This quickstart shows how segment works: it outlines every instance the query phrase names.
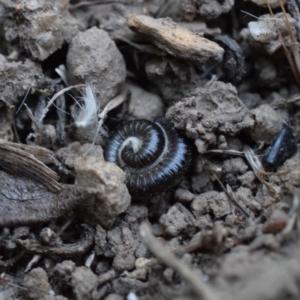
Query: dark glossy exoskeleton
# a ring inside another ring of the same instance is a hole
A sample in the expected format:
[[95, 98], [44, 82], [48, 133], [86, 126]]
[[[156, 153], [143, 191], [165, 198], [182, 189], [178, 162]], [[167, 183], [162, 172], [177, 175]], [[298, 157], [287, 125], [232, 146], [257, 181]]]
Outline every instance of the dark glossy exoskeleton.
[[273, 171], [277, 169], [280, 165], [284, 163], [284, 161], [291, 157], [296, 153], [297, 149], [297, 143], [291, 128], [287, 124], [283, 124], [282, 130], [280, 132], [266, 152], [262, 162], [264, 166], [267, 171]]
[[153, 122], [146, 120], [134, 120], [122, 124], [115, 129], [111, 134], [105, 150], [105, 159], [116, 164], [124, 170], [126, 174], [126, 183], [130, 194], [134, 197], [151, 197], [159, 194], [167, 190], [177, 184], [180, 179], [190, 166], [191, 160], [191, 152], [186, 139], [180, 136], [178, 132], [171, 127], [166, 121], [157, 121]]

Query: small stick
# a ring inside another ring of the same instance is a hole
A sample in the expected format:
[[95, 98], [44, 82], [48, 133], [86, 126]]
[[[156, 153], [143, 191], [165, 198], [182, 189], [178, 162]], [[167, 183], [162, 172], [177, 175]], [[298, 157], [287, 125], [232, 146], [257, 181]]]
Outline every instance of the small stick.
[[159, 260], [176, 271], [188, 282], [189, 282], [196, 293], [202, 300], [216, 300], [220, 299], [218, 295], [214, 292], [211, 289], [206, 283], [204, 283], [199, 275], [194, 273], [194, 272], [188, 265], [176, 258], [174, 254], [167, 250], [153, 235], [149, 226], [145, 221], [140, 226], [140, 234], [142, 241]]
[[287, 27], [292, 43], [291, 45], [292, 49], [293, 57], [294, 57], [294, 61], [296, 65], [298, 73], [298, 77], [299, 76], [300, 68], [300, 58], [299, 49], [299, 45], [295, 36], [293, 32], [292, 27], [287, 16], [287, 14], [284, 6], [282, 0], [278, 0], [282, 11], [284, 16], [285, 23]]
[[287, 6], [288, 10], [296, 20], [297, 22], [297, 28], [298, 26], [297, 35], [297, 40], [300, 41], [300, 31], [299, 33], [300, 25], [300, 15], [299, 4], [300, 6], [299, 0], [288, 0], [287, 2]]
[[299, 72], [300, 68], [299, 64], [300, 64], [299, 60], [298, 45], [293, 33], [289, 22], [287, 18], [286, 12], [283, 5], [282, 4], [281, 0], [279, 0], [279, 3], [283, 12], [284, 16], [284, 20], [285, 22], [290, 35], [291, 40], [293, 44], [292, 47], [292, 52], [294, 56], [294, 60], [285, 43], [283, 37], [281, 33], [272, 9], [269, 3], [270, 2], [267, 2], [269, 10], [271, 15], [274, 19], [274, 23], [281, 43], [285, 54], [291, 68], [293, 74], [298, 85], [300, 85], [300, 79]]
[[75, 218], [75, 216], [72, 216], [60, 229], [57, 233], [58, 237], [59, 236], [68, 228]]
[[36, 120], [31, 110], [27, 105], [25, 102], [24, 105], [30, 118], [32, 122], [36, 128], [37, 132], [38, 130], [40, 134], [41, 132], [41, 127], [40, 125]]
[[30, 260], [25, 269], [24, 272], [27, 273], [32, 269], [32, 266], [38, 263], [42, 256], [43, 255], [38, 254], [34, 254], [36, 255], [33, 255], [32, 259]]
[[88, 0], [84, 1], [80, 1], [76, 4], [71, 5], [70, 3], [69, 5], [69, 9], [70, 11], [82, 6], [92, 5], [101, 4], [119, 3], [123, 3], [125, 4], [128, 2], [125, 0]]
[[212, 149], [214, 150], [209, 150], [204, 152], [203, 154], [207, 154], [212, 153], [219, 154], [230, 155], [239, 156], [243, 157], [244, 156], [244, 152], [233, 150], [228, 150]]

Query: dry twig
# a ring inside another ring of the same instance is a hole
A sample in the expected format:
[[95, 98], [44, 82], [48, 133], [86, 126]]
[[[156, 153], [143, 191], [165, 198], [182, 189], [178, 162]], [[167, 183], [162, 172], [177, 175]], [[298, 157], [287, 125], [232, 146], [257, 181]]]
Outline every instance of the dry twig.
[[204, 154], [215, 153], [215, 154], [219, 154], [230, 155], [239, 156], [243, 157], [244, 156], [244, 152], [239, 151], [235, 150], [227, 149], [229, 150], [212, 149], [214, 150], [209, 150], [204, 152]]
[[70, 3], [69, 8], [69, 10], [73, 10], [82, 6], [94, 5], [98, 4], [102, 4], [119, 3], [123, 3], [125, 4], [129, 1], [127, 0], [80, 0], [75, 4], [71, 5]]
[[204, 283], [199, 275], [194, 273], [192, 269], [187, 265], [183, 262], [176, 258], [174, 254], [169, 251], [154, 237], [148, 224], [145, 222], [140, 225], [140, 235], [143, 242], [158, 259], [163, 263], [177, 271], [192, 287], [199, 297], [204, 300], [216, 300], [220, 299], [218, 295], [205, 283]]
[[292, 55], [290, 52], [287, 46], [284, 41], [283, 37], [279, 29], [277, 22], [270, 5], [269, 2], [267, 2], [270, 13], [272, 15], [277, 32], [284, 51], [290, 66], [293, 74], [299, 86], [300, 86], [300, 59], [299, 46], [297, 40], [293, 31], [283, 4], [282, 0], [278, 0], [282, 11], [284, 16], [284, 20], [288, 30], [291, 41]]

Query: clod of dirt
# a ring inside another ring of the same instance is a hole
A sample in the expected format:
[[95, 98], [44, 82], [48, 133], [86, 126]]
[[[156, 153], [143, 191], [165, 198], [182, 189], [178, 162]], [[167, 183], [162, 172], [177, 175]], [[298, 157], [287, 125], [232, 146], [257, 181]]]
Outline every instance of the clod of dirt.
[[21, 3], [17, 3], [14, 1], [7, 0], [0, 3], [5, 7], [6, 11], [4, 24], [6, 40], [10, 42], [16, 41], [20, 43], [20, 46], [31, 53], [32, 57], [41, 61], [44, 60], [61, 47], [63, 43], [62, 25], [59, 13], [55, 10], [55, 4], [45, 1], [21, 1]]
[[250, 112], [238, 97], [237, 92], [234, 86], [217, 81], [203, 87], [199, 87], [186, 98], [172, 106], [166, 113], [166, 118], [172, 122], [177, 129], [184, 130], [189, 138], [196, 139], [196, 145], [199, 153], [203, 153], [209, 145], [216, 141], [216, 131], [225, 135], [235, 135], [240, 131], [246, 128], [250, 128], [254, 125], [254, 121]]
[[131, 96], [128, 108], [129, 119], [143, 119], [152, 120], [157, 117], [163, 115], [164, 105], [161, 98], [157, 95], [148, 92], [144, 90], [133, 84], [129, 84], [128, 86], [131, 92]]
[[79, 19], [71, 15], [68, 9], [64, 9], [63, 7], [60, 7], [56, 10], [59, 11], [62, 26], [61, 27], [63, 37], [65, 42], [70, 43], [73, 37], [75, 37], [78, 33], [79, 32], [85, 30], [86, 28], [85, 24]]
[[116, 294], [112, 294], [108, 295], [105, 299], [106, 300], [123, 300], [124, 298]]
[[284, 229], [287, 223], [288, 219], [288, 217], [286, 213], [281, 210], [276, 209], [264, 224], [262, 230], [265, 233], [277, 233]]
[[170, 235], [173, 236], [177, 236], [182, 232], [188, 232], [195, 229], [195, 225], [196, 221], [195, 218], [190, 211], [185, 208], [182, 204], [178, 203], [177, 203], [171, 207], [166, 214], [162, 215], [159, 221], [160, 224], [165, 228], [165, 232]]
[[211, 176], [207, 167], [206, 166], [207, 161], [204, 157], [200, 156], [198, 156], [196, 160], [196, 165], [194, 170], [196, 174], [192, 176], [192, 190], [195, 192], [199, 192], [204, 190], [202, 189], [208, 190], [212, 190], [212, 186], [210, 185], [211, 181]]
[[75, 170], [77, 175], [76, 180], [76, 184], [88, 188], [97, 188], [97, 195], [95, 201], [92, 205], [88, 202], [86, 206], [83, 204], [77, 211], [80, 217], [88, 223], [91, 224], [101, 224], [103, 227], [108, 228], [112, 226], [117, 216], [125, 211], [130, 204], [131, 198], [124, 182], [125, 180], [125, 173], [118, 167], [115, 164], [102, 161], [94, 157], [88, 156], [79, 158], [75, 163]]
[[259, 59], [255, 62], [254, 66], [254, 70], [255, 69], [258, 75], [256, 81], [259, 86], [264, 87], [269, 87], [269, 88], [278, 86], [278, 79], [277, 81], [278, 74], [278, 70], [276, 65], [270, 60], [263, 59]]
[[142, 219], [143, 221], [148, 215], [148, 209], [146, 206], [140, 205], [131, 205], [126, 211], [126, 213], [124, 217], [124, 220], [129, 223], [131, 223], [131, 228], [133, 227], [132, 223], [135, 223], [135, 225], [138, 228], [139, 225]]
[[[264, 185], [260, 185], [258, 189], [255, 197], [258, 202], [263, 206], [261, 207], [268, 207], [276, 202], [276, 199], [274, 199], [274, 193], [272, 193], [268, 187]], [[272, 184], [272, 187], [276, 193], [279, 193], [283, 190], [278, 185]], [[280, 178], [281, 180], [281, 175]], [[278, 177], [277, 175], [276, 177]]]
[[41, 300], [67, 300], [69, 299], [65, 297], [60, 295], [54, 295], [56, 296], [50, 295], [46, 295], [48, 296], [43, 296], [45, 297], [38, 299]]
[[255, 120], [255, 125], [251, 128], [250, 133], [252, 139], [257, 142], [264, 142], [270, 144], [276, 135], [281, 131], [284, 120], [268, 105], [262, 105], [257, 108], [252, 110], [253, 115]]
[[48, 277], [46, 272], [41, 268], [36, 268], [32, 270], [24, 277], [24, 280], [22, 284], [23, 288], [24, 289], [21, 289], [23, 296], [26, 300], [33, 300], [40, 299], [48, 295], [51, 289], [51, 287], [48, 281]]
[[[289, 171], [286, 175], [282, 176], [280, 176], [280, 180], [282, 180], [282, 182], [287, 182], [292, 185], [299, 187], [300, 179], [300, 154], [299, 150], [297, 154], [296, 152], [296, 155], [289, 159], [280, 167], [278, 171], [282, 170], [283, 171], [287, 170]], [[277, 182], [278, 182], [278, 177], [274, 175], [274, 179], [272, 176], [272, 181]]]
[[128, 26], [134, 31], [148, 38], [159, 48], [163, 50], [167, 53], [178, 58], [202, 64], [209, 62], [220, 62], [222, 59], [224, 51], [218, 44], [185, 29], [174, 22], [170, 18], [160, 19], [156, 19], [143, 15], [136, 16], [135, 14], [128, 17]]
[[215, 191], [209, 191], [211, 192], [206, 192], [196, 196], [195, 200], [191, 203], [191, 206], [192, 210], [202, 215], [206, 214], [211, 213], [218, 219], [224, 217], [230, 213], [231, 211], [230, 205], [227, 197], [225, 193], [223, 192], [219, 193]]
[[88, 143], [82, 145], [78, 142], [73, 142], [75, 143], [71, 143], [66, 147], [60, 148], [56, 153], [57, 157], [63, 162], [63, 164], [70, 168], [74, 168], [74, 164], [77, 159], [83, 156], [90, 148], [89, 155], [90, 156], [97, 157], [98, 160], [104, 160], [103, 154], [103, 150], [101, 146], [93, 146], [91, 149], [91, 145], [92, 144]]
[[121, 228], [120, 227], [115, 231], [113, 231], [109, 232], [107, 237], [111, 244], [115, 244], [121, 242], [123, 245], [123, 247], [118, 247], [119, 252], [117, 252], [113, 262], [113, 266], [118, 270], [129, 270], [133, 268], [135, 264], [135, 261], [134, 250], [136, 250], [139, 244], [139, 242], [133, 235], [132, 231], [128, 228], [125, 227]]
[[[282, 43], [279, 38], [278, 33], [277, 26], [281, 34], [285, 45], [290, 45], [292, 42], [290, 38], [289, 32], [285, 22], [283, 13], [278, 13], [273, 18], [270, 14], [260, 16], [259, 20], [250, 22], [248, 24], [248, 29], [244, 28], [241, 32], [241, 35], [247, 40], [249, 41], [250, 45], [270, 55], [271, 55], [280, 48], [282, 47]], [[295, 36], [296, 33], [296, 20], [287, 13], [287, 17], [291, 27]]]
[[64, 293], [65, 292], [70, 292], [72, 287], [71, 281], [72, 277], [72, 273], [74, 272], [75, 268], [76, 267], [74, 262], [69, 260], [66, 260], [61, 263], [56, 264], [52, 271], [54, 284], [52, 283], [53, 287], [54, 285], [54, 289], [56, 292], [56, 289]]
[[136, 257], [144, 257], [147, 255], [147, 251], [145, 247], [141, 242], [139, 238], [139, 223], [148, 216], [148, 209], [144, 206], [133, 205], [128, 208], [124, 217], [124, 221], [110, 230], [105, 231], [99, 224], [96, 228], [95, 245], [95, 252], [99, 255], [109, 258], [113, 258], [113, 266], [118, 270], [132, 270], [135, 266]]
[[23, 62], [19, 61], [15, 62], [8, 62], [3, 55], [0, 55], [0, 74], [1, 78], [0, 85], [0, 107], [2, 106], [1, 101], [3, 101], [10, 108], [14, 106], [19, 101], [18, 97], [24, 96], [30, 87], [32, 93], [37, 89], [43, 80], [44, 76], [40, 64], [27, 59]]
[[0, 281], [0, 299], [9, 300], [14, 300], [15, 296], [18, 292], [18, 287], [13, 277], [5, 273], [2, 273]]
[[248, 167], [244, 160], [241, 158], [231, 158], [233, 159], [228, 159], [223, 162], [223, 172], [226, 173], [232, 173], [240, 175], [245, 173], [248, 169]]
[[[299, 290], [298, 285], [300, 270], [298, 259], [283, 256], [281, 257], [277, 254], [271, 257], [263, 252], [250, 252], [246, 247], [241, 247], [230, 253], [226, 256], [218, 275], [216, 281], [220, 286], [223, 299], [228, 300], [233, 298], [247, 300], [255, 299], [274, 300], [285, 299], [287, 294], [292, 298], [297, 298]], [[241, 289], [241, 283], [244, 283], [244, 288]], [[297, 256], [299, 256], [299, 252], [295, 249], [297, 252]]]
[[124, 300], [127, 294], [128, 296], [129, 291], [138, 291], [149, 286], [149, 284], [150, 283], [131, 278], [119, 276], [119, 277], [115, 279], [112, 283], [112, 288], [117, 294], [122, 295]]
[[177, 189], [175, 193], [175, 199], [180, 202], [185, 203], [192, 202], [190, 201], [194, 200], [195, 196], [193, 193], [188, 190], [182, 189]]
[[262, 206], [258, 201], [253, 195], [252, 191], [248, 188], [244, 187], [240, 187], [236, 192], [236, 199], [237, 199], [239, 203], [243, 208], [248, 207], [253, 213], [258, 214], [261, 212], [262, 208]]
[[72, 273], [71, 278], [72, 276], [71, 283], [73, 292], [76, 300], [86, 299], [87, 300], [94, 300], [97, 292], [96, 290], [97, 288], [98, 277], [89, 269], [85, 267], [77, 267]]
[[225, 0], [221, 1], [215, 0], [184, 0], [181, 4], [181, 8], [182, 12], [186, 15], [185, 18], [191, 21], [192, 20], [198, 15], [199, 15], [203, 18], [209, 20], [214, 19], [218, 17], [222, 14], [224, 13], [228, 13], [230, 11], [234, 4], [234, 2], [230, 0]]
[[102, 107], [118, 94], [126, 76], [126, 71], [124, 59], [113, 41], [109, 36], [106, 31], [94, 27], [86, 31], [81, 32], [72, 39], [67, 56], [67, 60], [68, 78], [71, 84], [89, 84], [93, 86], [98, 104]]
[[255, 185], [256, 185], [255, 182], [256, 177], [254, 172], [253, 171], [249, 171], [240, 176], [238, 176], [238, 180], [239, 180], [242, 186], [252, 189], [254, 189]]

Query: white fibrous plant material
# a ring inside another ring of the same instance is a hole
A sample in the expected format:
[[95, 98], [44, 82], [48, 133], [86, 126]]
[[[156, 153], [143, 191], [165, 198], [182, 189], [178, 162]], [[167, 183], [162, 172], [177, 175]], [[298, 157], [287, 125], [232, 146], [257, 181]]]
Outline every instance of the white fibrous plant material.
[[77, 100], [77, 103], [78, 107], [72, 111], [72, 116], [74, 120], [76, 127], [80, 128], [84, 128], [92, 126], [97, 126], [98, 120], [98, 113], [99, 107], [94, 96], [94, 93], [91, 86], [88, 86], [85, 88], [85, 92], [82, 97], [82, 101], [81, 105]]
[[59, 65], [59, 67], [54, 69], [56, 70], [55, 71], [60, 77], [65, 84], [67, 86], [68, 86], [68, 82], [67, 71], [65, 65]]
[[130, 292], [127, 296], [127, 300], [139, 300], [137, 296], [134, 292]]
[[[98, 121], [98, 116], [100, 108], [96, 101], [93, 89], [89, 84], [85, 89], [83, 95], [79, 101], [75, 99], [77, 106], [72, 109], [71, 113], [74, 120], [74, 123], [77, 129], [77, 135], [82, 138], [88, 141], [92, 141], [97, 133]], [[102, 135], [106, 135], [106, 131], [102, 128], [100, 132], [100, 136]]]

